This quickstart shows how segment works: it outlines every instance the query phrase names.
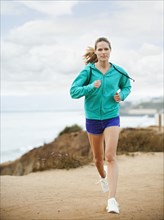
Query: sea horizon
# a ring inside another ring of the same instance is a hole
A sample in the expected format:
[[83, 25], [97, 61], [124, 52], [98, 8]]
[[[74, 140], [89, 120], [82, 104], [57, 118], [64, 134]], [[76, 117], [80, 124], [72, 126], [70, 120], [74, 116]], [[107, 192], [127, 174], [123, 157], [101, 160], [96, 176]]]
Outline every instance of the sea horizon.
[[[83, 109], [76, 110], [72, 110], [40, 111], [11, 111], [1, 112], [1, 163], [5, 162], [9, 160], [14, 160], [16, 159], [28, 151], [36, 147], [42, 146], [44, 143], [48, 143], [54, 140], [63, 129], [67, 126], [71, 126], [75, 124], [80, 125], [84, 131], [85, 129], [85, 117]], [[155, 125], [155, 121], [154, 117], [150, 117], [146, 115], [141, 117], [142, 116], [126, 116], [120, 115], [121, 123], [121, 128], [132, 127], [145, 127]]]

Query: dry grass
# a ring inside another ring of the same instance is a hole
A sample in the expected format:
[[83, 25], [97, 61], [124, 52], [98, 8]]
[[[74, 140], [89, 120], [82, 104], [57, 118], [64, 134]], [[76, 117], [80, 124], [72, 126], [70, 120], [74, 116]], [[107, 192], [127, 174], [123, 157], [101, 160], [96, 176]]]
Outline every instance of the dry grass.
[[[72, 128], [68, 128], [63, 132], [52, 142], [39, 147], [35, 148], [28, 152], [18, 159], [12, 162], [4, 163], [0, 165], [0, 171], [1, 175], [23, 175], [27, 174], [31, 172], [41, 171], [51, 169], [67, 169], [74, 168], [88, 164], [92, 161], [92, 154], [88, 140], [87, 133], [83, 131], [76, 126], [72, 129], [76, 128], [76, 132], [71, 132]], [[164, 133], [160, 132], [156, 129], [150, 127], [148, 128], [128, 128], [124, 129], [120, 132], [120, 136], [118, 144], [118, 154], [124, 154], [133, 156], [136, 155], [132, 152], [162, 152], [164, 148]]]
[[135, 152], [139, 151], [144, 152], [162, 152], [164, 148], [164, 133], [154, 129], [146, 128], [139, 128], [141, 129], [135, 128], [126, 128], [121, 131], [119, 140], [118, 145], [118, 151], [121, 152]]

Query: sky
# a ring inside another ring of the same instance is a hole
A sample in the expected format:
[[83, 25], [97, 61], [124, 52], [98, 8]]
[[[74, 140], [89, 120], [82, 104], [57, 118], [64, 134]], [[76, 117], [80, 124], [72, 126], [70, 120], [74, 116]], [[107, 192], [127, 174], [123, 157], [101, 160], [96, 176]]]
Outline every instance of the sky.
[[128, 99], [132, 101], [149, 97], [158, 97], [163, 95], [163, 1], [147, 1], [123, 1], [112, 0], [104, 1], [82, 1], [80, 0], [70, 1], [22, 0], [17, 1], [11, 0], [1, 0], [1, 95], [5, 97], [13, 95], [18, 96], [53, 96], [65, 105], [69, 95], [69, 90], [72, 82], [79, 72], [83, 69], [85, 65], [82, 57], [88, 46], [93, 46], [97, 38], [103, 36], [108, 38], [112, 46], [110, 61], [124, 68], [135, 81], [132, 85], [132, 91]]

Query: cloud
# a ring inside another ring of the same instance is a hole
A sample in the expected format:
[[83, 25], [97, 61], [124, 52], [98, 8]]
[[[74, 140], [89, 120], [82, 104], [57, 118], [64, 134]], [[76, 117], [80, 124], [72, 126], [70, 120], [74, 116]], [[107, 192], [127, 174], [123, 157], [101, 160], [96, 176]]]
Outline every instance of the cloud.
[[150, 43], [154, 42], [156, 44], [161, 45], [163, 42], [163, 5], [162, 1], [131, 1], [133, 2], [125, 1], [115, 1], [114, 8], [109, 17], [106, 13], [106, 16], [103, 16], [97, 21], [98, 25], [104, 24], [103, 26], [110, 29], [111, 34], [112, 38], [120, 42], [121, 45], [127, 48], [128, 47], [138, 48], [144, 43]]
[[117, 63], [124, 67], [125, 67], [126, 71], [137, 81], [131, 85], [133, 85], [135, 89], [135, 93], [141, 96], [145, 94], [150, 95], [154, 95], [155, 97], [155, 94], [162, 95], [163, 83], [163, 53], [162, 48], [153, 44], [142, 44], [140, 48], [136, 49], [135, 50], [131, 48], [130, 50], [123, 51], [116, 50], [112, 56], [116, 61], [117, 59]]
[[43, 44], [30, 47], [25, 45], [20, 45], [17, 43], [10, 43], [5, 42], [2, 47], [2, 51], [4, 51], [3, 55], [2, 64], [2, 69], [3, 73], [2, 75], [2, 79], [8, 81], [39, 81], [41, 82], [55, 80], [61, 77], [62, 74], [66, 74], [68, 75], [74, 72], [76, 72], [80, 64], [79, 54], [74, 50], [65, 45], [48, 44], [46, 45]]
[[12, 0], [8, 1], [4, 0], [5, 1], [1, 1], [1, 15], [18, 15], [22, 14], [28, 10], [26, 9], [31, 9], [34, 11], [41, 12], [39, 13], [45, 14], [52, 17], [64, 15], [70, 15], [72, 12], [73, 7], [79, 2], [75, 0], [73, 1], [63, 1], [65, 0], [59, 1], [39, 1], [35, 0], [31, 1], [27, 1], [21, 0], [22, 1]]
[[12, 15], [16, 16], [24, 13], [25, 11], [25, 7], [22, 5], [18, 3], [20, 2], [16, 1], [1, 1], [1, 12], [0, 10], [1, 16], [14, 16]]
[[77, 15], [74, 6], [80, 10], [81, 4], [76, 1], [67, 1], [66, 8], [62, 7], [66, 2], [62, 1], [22, 1], [18, 3], [29, 10], [34, 10], [46, 14], [46, 18], [40, 16], [25, 22], [21, 25], [12, 27], [4, 39], [1, 40], [2, 54], [2, 79], [4, 83], [3, 89], [3, 93], [8, 93], [14, 91], [21, 91], [25, 93], [54, 92], [53, 87], [63, 90], [64, 87], [68, 88], [75, 76], [83, 67], [83, 63], [82, 56], [87, 46], [93, 46], [97, 37], [101, 36], [105, 36], [109, 38], [112, 44], [112, 48], [111, 61], [124, 67], [132, 77], [137, 80], [134, 86], [135, 94], [142, 91], [153, 94], [155, 90], [157, 94], [161, 94], [163, 69], [162, 68], [162, 34], [163, 28], [161, 18], [162, 17], [161, 2], [140, 1], [140, 2], [115, 1], [111, 3], [104, 1], [107, 7], [102, 10], [96, 7], [98, 3], [94, 2], [94, 13], [90, 13], [89, 3], [83, 2], [83, 13], [85, 10], [86, 17], [82, 13]]
[[73, 1], [20, 1], [20, 3], [32, 9], [48, 15], [53, 17], [56, 16], [70, 14], [72, 13], [72, 8], [79, 2], [75, 0]]

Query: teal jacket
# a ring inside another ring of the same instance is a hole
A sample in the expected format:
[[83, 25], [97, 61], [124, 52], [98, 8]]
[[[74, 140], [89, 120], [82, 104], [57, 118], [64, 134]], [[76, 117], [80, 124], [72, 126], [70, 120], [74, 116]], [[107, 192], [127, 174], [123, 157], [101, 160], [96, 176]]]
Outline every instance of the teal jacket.
[[[84, 105], [85, 113], [87, 119], [94, 119], [101, 120], [116, 117], [119, 115], [120, 104], [114, 100], [114, 96], [119, 89], [122, 102], [129, 95], [131, 87], [130, 80], [125, 76], [120, 73], [112, 66], [106, 74], [102, 74], [95, 66], [95, 64], [88, 63], [85, 67], [79, 74], [74, 81], [70, 89], [70, 94], [72, 98], [77, 99], [81, 97], [85, 96], [85, 101]], [[98, 89], [94, 87], [94, 80], [101, 80], [101, 85]], [[117, 69], [126, 75], [128, 75], [120, 66], [114, 65]], [[90, 76], [90, 67], [92, 71], [91, 78]]]

